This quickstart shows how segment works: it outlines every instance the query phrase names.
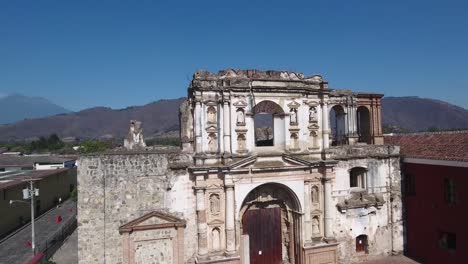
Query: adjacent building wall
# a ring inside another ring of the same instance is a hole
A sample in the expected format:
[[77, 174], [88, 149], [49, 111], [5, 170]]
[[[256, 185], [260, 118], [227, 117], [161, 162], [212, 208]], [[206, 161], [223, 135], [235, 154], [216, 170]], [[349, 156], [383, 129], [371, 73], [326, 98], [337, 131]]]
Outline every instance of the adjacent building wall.
[[[468, 258], [468, 230], [467, 226], [468, 220], [468, 214], [466, 213], [468, 197], [466, 190], [468, 186], [468, 163], [464, 161], [465, 167], [456, 167], [411, 163], [403, 162], [403, 174], [406, 183], [410, 177], [413, 183], [406, 184], [405, 199], [404, 197], [406, 229], [406, 255], [422, 263], [465, 263]], [[450, 179], [454, 181], [455, 185], [455, 204], [447, 203], [444, 198], [444, 179]], [[456, 235], [456, 250], [445, 249], [441, 244], [441, 232], [449, 232]]]
[[[35, 214], [37, 216], [57, 205], [60, 197], [63, 201], [69, 197], [72, 187], [76, 186], [76, 168], [66, 169], [55, 172], [51, 171], [52, 175], [48, 175], [35, 183], [35, 188], [39, 188], [39, 196], [35, 198], [35, 205], [40, 205], [36, 210]], [[29, 183], [20, 183], [20, 184], [5, 188], [0, 190], [0, 210], [1, 214], [0, 221], [0, 238], [30, 221], [31, 212], [29, 204], [19, 203], [15, 203], [10, 206], [10, 200], [23, 200], [22, 190], [29, 187]]]
[[194, 255], [196, 244], [195, 204], [191, 182], [186, 172], [186, 165], [191, 162], [191, 157], [176, 152], [156, 153], [144, 153], [131, 152], [120, 154], [108, 154], [92, 156], [84, 156], [80, 158], [80, 169], [78, 175], [78, 189], [79, 193], [78, 206], [78, 247], [79, 263], [123, 263], [123, 237], [119, 232], [119, 227], [152, 211], [159, 210], [169, 210], [187, 221], [187, 226], [185, 230], [185, 254], [187, 259]]

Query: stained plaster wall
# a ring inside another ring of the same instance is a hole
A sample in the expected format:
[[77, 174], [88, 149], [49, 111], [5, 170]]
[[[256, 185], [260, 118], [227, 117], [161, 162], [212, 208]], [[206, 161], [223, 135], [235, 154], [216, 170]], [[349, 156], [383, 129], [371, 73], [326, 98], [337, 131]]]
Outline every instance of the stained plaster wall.
[[185, 231], [185, 259], [187, 260], [193, 256], [196, 250], [195, 200], [191, 182], [185, 168], [190, 163], [191, 157], [178, 153], [127, 153], [123, 154], [109, 154], [86, 156], [80, 158], [80, 166], [78, 173], [78, 246], [79, 263], [123, 263], [122, 238], [118, 230], [120, 226], [133, 220], [153, 210], [166, 210], [186, 220], [187, 224]]
[[[339, 255], [340, 263], [347, 263], [351, 261], [357, 261], [364, 258], [380, 255], [389, 255], [393, 253], [401, 253], [403, 249], [403, 238], [400, 166], [398, 157], [389, 157], [385, 158], [358, 158], [339, 161], [335, 169], [335, 179], [332, 185], [332, 194], [334, 205], [349, 197], [351, 191], [349, 187], [350, 186], [349, 171], [355, 167], [362, 167], [368, 169], [366, 180], [366, 189], [367, 193], [372, 194], [382, 195], [386, 202], [379, 208], [374, 207], [349, 209], [345, 212], [341, 212], [335, 207], [334, 213], [333, 232], [339, 244]], [[361, 234], [368, 235], [368, 254], [360, 254], [355, 252], [355, 238]]]

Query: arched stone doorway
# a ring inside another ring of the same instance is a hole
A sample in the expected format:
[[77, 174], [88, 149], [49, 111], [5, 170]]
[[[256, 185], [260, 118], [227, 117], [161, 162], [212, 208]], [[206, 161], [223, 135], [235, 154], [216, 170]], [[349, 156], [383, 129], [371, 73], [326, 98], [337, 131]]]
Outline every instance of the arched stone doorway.
[[370, 130], [370, 113], [367, 107], [363, 106], [361, 106], [357, 108], [357, 121], [358, 133], [359, 137], [358, 142], [368, 143], [369, 144], [371, 143]]
[[343, 107], [340, 105], [336, 105], [331, 108], [330, 113], [330, 126], [332, 138], [331, 146], [345, 145], [346, 143], [346, 127], [345, 116], [346, 114]]
[[250, 264], [265, 263], [277, 264], [284, 263], [301, 263], [302, 246], [301, 241], [301, 235], [302, 231], [301, 222], [301, 208], [300, 203], [293, 191], [286, 186], [278, 183], [269, 183], [258, 186], [248, 194], [243, 202], [240, 213], [242, 217], [241, 231], [242, 235], [248, 235], [249, 239], [249, 248], [244, 248], [249, 254]]
[[272, 146], [279, 146], [283, 142], [284, 144], [284, 111], [281, 106], [272, 101], [266, 100], [260, 102], [254, 106], [253, 110], [253, 114], [255, 134], [255, 147]]

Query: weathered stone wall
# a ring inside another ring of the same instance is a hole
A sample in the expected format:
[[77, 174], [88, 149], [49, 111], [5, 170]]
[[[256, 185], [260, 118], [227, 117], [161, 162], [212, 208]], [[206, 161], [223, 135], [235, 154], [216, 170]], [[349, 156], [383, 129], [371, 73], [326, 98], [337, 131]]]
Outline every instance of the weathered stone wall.
[[191, 182], [185, 168], [191, 161], [191, 157], [177, 152], [166, 151], [165, 153], [148, 152], [136, 153], [118, 153], [84, 156], [80, 158], [78, 174], [78, 233], [79, 263], [122, 263], [123, 259], [122, 242], [122, 237], [119, 233], [119, 227], [151, 211], [158, 210], [166, 210], [188, 221], [185, 231], [185, 254], [187, 259], [194, 255], [196, 244], [195, 204]]

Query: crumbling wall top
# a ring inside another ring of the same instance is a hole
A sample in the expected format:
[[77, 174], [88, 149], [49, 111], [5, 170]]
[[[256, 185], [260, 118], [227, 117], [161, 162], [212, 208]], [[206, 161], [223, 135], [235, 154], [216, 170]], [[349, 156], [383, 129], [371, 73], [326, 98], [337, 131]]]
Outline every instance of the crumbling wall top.
[[268, 70], [264, 71], [253, 69], [244, 70], [236, 69], [225, 69], [227, 70], [222, 70], [217, 73], [213, 73], [205, 70], [200, 70], [196, 71], [193, 77], [194, 80], [209, 80], [216, 81], [214, 80], [233, 79], [241, 79], [264, 80], [287, 81], [300, 81], [314, 83], [322, 83], [323, 81], [322, 76], [318, 75], [313, 75], [306, 78], [303, 73], [288, 71], [282, 71]]

